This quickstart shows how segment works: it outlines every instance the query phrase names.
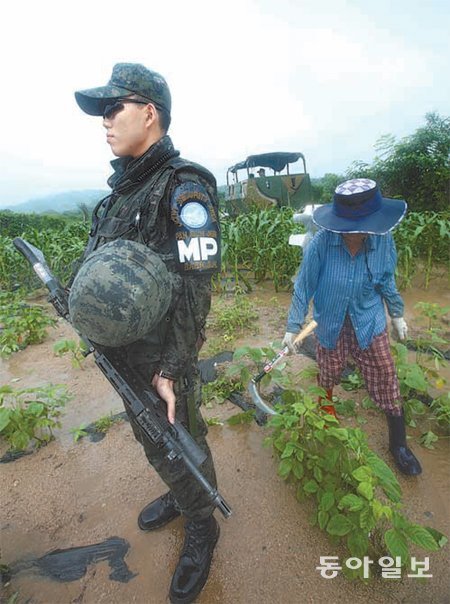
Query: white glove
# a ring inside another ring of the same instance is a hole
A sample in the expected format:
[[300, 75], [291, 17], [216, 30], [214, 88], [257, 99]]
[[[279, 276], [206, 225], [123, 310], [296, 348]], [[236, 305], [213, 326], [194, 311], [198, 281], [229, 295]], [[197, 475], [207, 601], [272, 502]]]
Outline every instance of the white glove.
[[289, 351], [288, 355], [289, 354], [294, 354], [298, 352], [297, 345], [293, 343], [295, 339], [298, 334], [296, 333], [286, 332], [284, 337], [282, 341], [282, 346], [284, 347], [288, 347]]
[[392, 326], [397, 335], [399, 340], [402, 341], [407, 339], [408, 329], [407, 323], [403, 317], [398, 317], [400, 318], [392, 318], [391, 320]]

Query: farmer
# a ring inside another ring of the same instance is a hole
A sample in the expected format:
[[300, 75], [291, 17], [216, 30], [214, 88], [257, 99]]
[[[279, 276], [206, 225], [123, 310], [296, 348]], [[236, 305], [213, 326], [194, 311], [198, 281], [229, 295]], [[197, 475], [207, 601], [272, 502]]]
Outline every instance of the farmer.
[[[296, 351], [294, 339], [305, 319], [311, 299], [313, 299], [313, 315], [318, 324], [316, 331], [317, 344], [318, 382], [327, 392], [327, 397], [332, 404], [332, 388], [339, 383], [347, 358], [351, 356], [363, 375], [367, 389], [372, 399], [386, 414], [389, 431], [390, 450], [400, 471], [408, 475], [421, 474], [421, 465], [407, 445], [404, 419], [398, 381], [388, 339], [385, 305], [399, 339], [404, 341], [407, 336], [407, 325], [404, 318], [404, 304], [395, 284], [396, 250], [391, 231], [404, 217], [407, 206], [404, 201], [383, 198], [374, 180], [362, 178], [348, 180], [337, 186], [332, 203], [317, 208], [313, 214], [313, 221], [320, 229], [306, 248], [300, 270], [296, 280], [283, 343], [291, 353]], [[334, 409], [330, 403], [324, 410], [334, 414]]]
[[[124, 346], [129, 362], [158, 393], [167, 405], [168, 421], [173, 422], [176, 414], [208, 456], [200, 468], [206, 479], [215, 487], [216, 480], [213, 462], [205, 437], [207, 429], [199, 411], [201, 399], [197, 357], [211, 300], [211, 275], [220, 270], [220, 235], [217, 214], [216, 182], [212, 174], [201, 166], [180, 158], [167, 133], [171, 119], [171, 97], [167, 83], [161, 75], [139, 64], [119, 63], [114, 66], [111, 78], [106, 86], [78, 91], [74, 95], [80, 108], [87, 114], [102, 117], [107, 142], [116, 158], [112, 163], [114, 171], [108, 182], [113, 192], [94, 209], [94, 220], [85, 256], [107, 243], [122, 239], [137, 242], [156, 253], [164, 263], [173, 284], [169, 311], [151, 332]], [[130, 418], [135, 436], [143, 446], [148, 460], [169, 488], [168, 492], [146, 506], [139, 514], [138, 525], [145, 532], [163, 527], [181, 514], [185, 517], [185, 537], [183, 549], [170, 586], [170, 601], [185, 604], [194, 600], [207, 580], [214, 549], [219, 536], [219, 526], [213, 515], [214, 507], [203, 490], [182, 463], [171, 461], [142, 437], [138, 425]], [[130, 264], [120, 271], [129, 287], [133, 269]], [[170, 293], [168, 289], [162, 294], [167, 297]]]

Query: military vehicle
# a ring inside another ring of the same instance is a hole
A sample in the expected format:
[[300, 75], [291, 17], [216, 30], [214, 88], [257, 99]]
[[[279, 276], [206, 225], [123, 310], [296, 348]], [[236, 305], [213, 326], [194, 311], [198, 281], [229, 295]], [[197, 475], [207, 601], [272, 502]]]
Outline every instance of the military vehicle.
[[[263, 208], [276, 207], [280, 208], [286, 206], [298, 210], [312, 202], [311, 184], [309, 174], [307, 173], [305, 157], [302, 153], [286, 152], [273, 152], [249, 156], [243, 161], [237, 163], [227, 169], [227, 184], [225, 196], [224, 210], [232, 216], [246, 211], [251, 207], [259, 207]], [[291, 166], [301, 159], [301, 168]]]

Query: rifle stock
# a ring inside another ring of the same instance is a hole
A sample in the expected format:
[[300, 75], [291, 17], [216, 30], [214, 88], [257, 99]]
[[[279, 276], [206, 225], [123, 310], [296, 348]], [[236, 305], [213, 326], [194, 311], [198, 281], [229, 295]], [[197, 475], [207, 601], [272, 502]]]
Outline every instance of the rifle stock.
[[[165, 411], [165, 403], [158, 395], [125, 360], [120, 348], [107, 348], [92, 342], [86, 336], [80, 335], [87, 347], [88, 351], [93, 353], [96, 364], [121, 397], [127, 410], [140, 426], [146, 436], [153, 445], [163, 450], [169, 460], [182, 459], [188, 469], [207, 494], [210, 500], [219, 510], [226, 519], [232, 514], [231, 509], [215, 488], [206, 480], [199, 468], [206, 459], [206, 455], [182, 424], [176, 419], [173, 425], [168, 421]], [[41, 251], [22, 238], [17, 237], [13, 240], [13, 244], [32, 266], [35, 272], [50, 292], [49, 300], [55, 308], [58, 314], [70, 323], [68, 300], [67, 293], [52, 273]]]

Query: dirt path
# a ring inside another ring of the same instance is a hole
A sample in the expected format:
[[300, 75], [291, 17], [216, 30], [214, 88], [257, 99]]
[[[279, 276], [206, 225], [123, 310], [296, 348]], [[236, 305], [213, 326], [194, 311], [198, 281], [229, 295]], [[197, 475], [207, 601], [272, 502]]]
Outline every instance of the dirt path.
[[[129, 604], [158, 604], [166, 602], [169, 583], [183, 539], [182, 519], [155, 533], [142, 533], [135, 522], [141, 507], [165, 491], [159, 478], [150, 468], [126, 421], [113, 426], [102, 441], [95, 443], [86, 438], [74, 444], [70, 429], [122, 410], [121, 402], [89, 358], [83, 371], [72, 368], [68, 359], [53, 357], [52, 343], [64, 337], [74, 338], [69, 326], [60, 321], [46, 342], [18, 353], [0, 367], [0, 385], [19, 378], [22, 387], [49, 383], [66, 383], [74, 397], [67, 407], [57, 439], [34, 454], [0, 466], [1, 538], [1, 562], [10, 566], [13, 578], [3, 591], [2, 602], [17, 593], [15, 604]], [[215, 459], [221, 492], [233, 509], [233, 515], [228, 521], [217, 515], [222, 530], [208, 583], [198, 599], [199, 604], [272, 604], [350, 602], [356, 604], [370, 602], [449, 603], [448, 572], [448, 548], [429, 555], [432, 578], [425, 581], [405, 577], [401, 580], [374, 579], [368, 584], [350, 582], [341, 575], [331, 580], [323, 579], [316, 569], [320, 556], [343, 556], [343, 552], [330, 544], [324, 533], [309, 525], [310, 506], [296, 502], [294, 491], [276, 475], [277, 463], [270, 450], [261, 446], [266, 431], [254, 424], [241, 426], [218, 425], [210, 427], [209, 440]], [[450, 495], [448, 440], [441, 439], [433, 452], [413, 444], [425, 473], [417, 479], [400, 478], [408, 518], [450, 535], [449, 503]], [[100, 561], [93, 558], [74, 580], [59, 581], [43, 573], [30, 563], [51, 551], [104, 543]], [[260, 301], [260, 332], [245, 339], [256, 347], [282, 335], [289, 295], [263, 291], [254, 294]], [[384, 419], [374, 411], [366, 411], [366, 429], [373, 447], [389, 464]], [[205, 415], [225, 419], [238, 411], [228, 402], [205, 410]], [[117, 554], [110, 566], [105, 548]], [[438, 302], [448, 304], [440, 290]], [[421, 561], [428, 553], [418, 550]], [[310, 363], [308, 359], [298, 359], [297, 363]]]

